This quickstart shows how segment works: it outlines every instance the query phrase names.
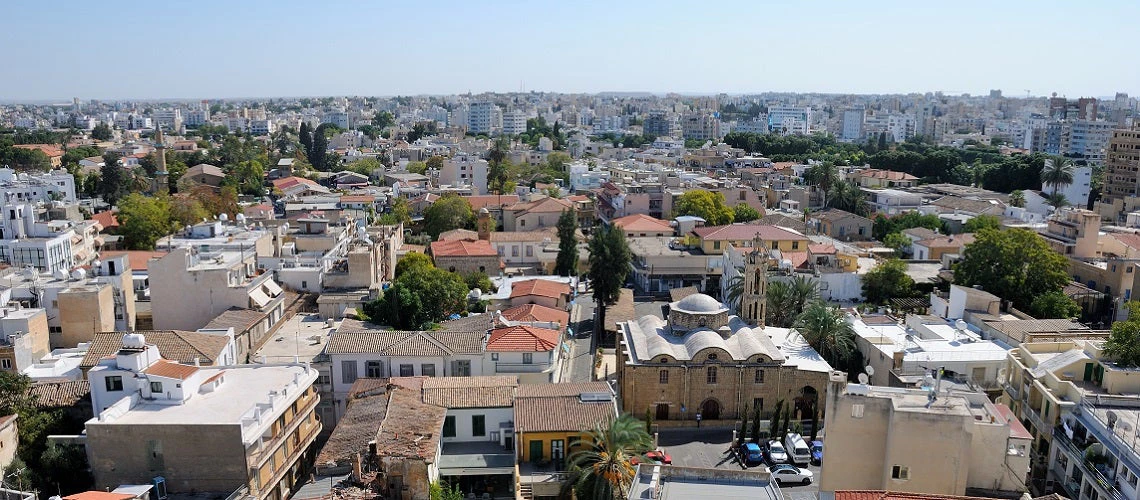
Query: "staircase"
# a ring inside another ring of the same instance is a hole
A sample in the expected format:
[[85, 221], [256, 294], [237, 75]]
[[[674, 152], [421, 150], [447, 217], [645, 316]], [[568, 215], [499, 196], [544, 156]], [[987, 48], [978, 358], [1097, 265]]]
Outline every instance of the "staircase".
[[527, 500], [533, 500], [532, 486], [529, 484], [521, 484], [518, 488], [516, 495], [516, 499]]

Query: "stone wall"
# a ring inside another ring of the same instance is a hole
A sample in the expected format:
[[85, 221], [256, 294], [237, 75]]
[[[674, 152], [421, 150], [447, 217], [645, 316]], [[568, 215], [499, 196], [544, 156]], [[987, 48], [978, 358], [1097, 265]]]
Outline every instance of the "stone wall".
[[728, 321], [728, 312], [726, 311], [714, 314], [694, 314], [676, 310], [671, 310], [669, 314], [669, 322], [672, 327], [687, 331], [702, 328], [706, 328], [714, 331], [721, 326], [726, 325]]

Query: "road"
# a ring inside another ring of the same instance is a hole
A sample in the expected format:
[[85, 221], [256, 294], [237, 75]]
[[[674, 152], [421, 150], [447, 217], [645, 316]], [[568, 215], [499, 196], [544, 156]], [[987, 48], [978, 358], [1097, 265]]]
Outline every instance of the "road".
[[563, 382], [586, 382], [592, 380], [593, 360], [593, 318], [595, 306], [587, 295], [576, 300], [577, 306], [573, 310], [573, 315], [570, 320], [575, 336], [569, 341], [571, 345], [571, 353], [564, 369]]

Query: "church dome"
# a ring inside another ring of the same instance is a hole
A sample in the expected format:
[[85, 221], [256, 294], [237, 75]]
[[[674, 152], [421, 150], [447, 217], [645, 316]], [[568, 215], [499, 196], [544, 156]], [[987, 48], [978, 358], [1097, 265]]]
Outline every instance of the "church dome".
[[685, 312], [694, 313], [715, 313], [720, 312], [726, 309], [719, 301], [706, 294], [696, 293], [682, 299], [674, 304], [674, 308]]

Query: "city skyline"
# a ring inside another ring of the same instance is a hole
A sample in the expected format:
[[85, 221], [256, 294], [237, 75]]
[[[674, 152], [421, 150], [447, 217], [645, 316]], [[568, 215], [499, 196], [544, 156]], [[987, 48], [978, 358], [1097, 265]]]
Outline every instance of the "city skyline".
[[[696, 94], [785, 92], [847, 94], [898, 94], [936, 92], [982, 95], [1001, 88], [1006, 96], [1110, 96], [1117, 92], [1140, 93], [1140, 67], [1120, 64], [1111, 48], [1127, 46], [1128, 20], [1140, 15], [1140, 5], [1105, 1], [1082, 6], [1082, 13], [1098, 24], [1093, 41], [1084, 41], [1073, 31], [1072, 7], [1053, 2], [959, 3], [954, 10], [892, 1], [870, 7], [836, 2], [806, 12], [796, 4], [728, 2], [711, 11], [705, 5], [588, 3], [536, 7], [510, 2], [488, 7], [447, 2], [434, 6], [265, 3], [222, 4], [208, 1], [193, 9], [141, 2], [121, 2], [113, 9], [66, 1], [9, 6], [10, 29], [0, 35], [0, 44], [10, 47], [32, 46], [37, 50], [9, 50], [8, 71], [21, 77], [0, 80], [0, 99], [7, 102], [83, 100], [237, 98], [340, 95], [443, 95], [490, 92], [539, 91], [565, 93], [634, 92]], [[62, 11], [70, 15], [54, 21], [49, 37], [42, 21]], [[733, 27], [739, 20], [752, 20], [754, 28]]]

